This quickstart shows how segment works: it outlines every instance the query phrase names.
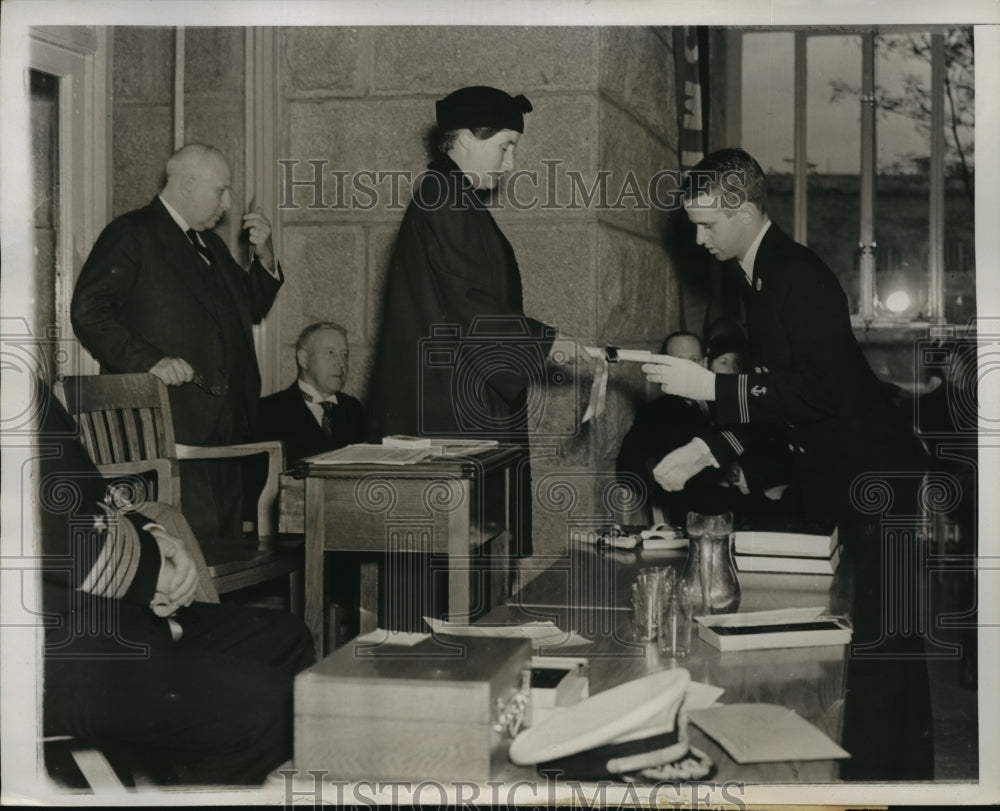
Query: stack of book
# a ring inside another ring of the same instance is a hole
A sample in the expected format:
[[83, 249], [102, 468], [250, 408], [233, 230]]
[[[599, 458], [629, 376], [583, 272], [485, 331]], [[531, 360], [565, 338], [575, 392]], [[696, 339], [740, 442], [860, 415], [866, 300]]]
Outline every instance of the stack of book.
[[734, 534], [734, 555], [737, 569], [742, 572], [773, 572], [833, 575], [839, 566], [841, 551], [836, 526], [807, 525], [799, 523], [785, 526], [775, 529], [737, 529]]

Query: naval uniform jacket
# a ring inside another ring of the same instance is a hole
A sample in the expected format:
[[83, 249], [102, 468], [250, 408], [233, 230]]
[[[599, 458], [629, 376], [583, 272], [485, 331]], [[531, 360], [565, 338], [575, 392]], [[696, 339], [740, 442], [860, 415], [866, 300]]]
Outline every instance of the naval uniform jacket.
[[[751, 373], [716, 376], [716, 417], [722, 428], [703, 437], [723, 466], [743, 451], [742, 425], [761, 422], [785, 424], [804, 515], [823, 520], [840, 518], [849, 509], [849, 491], [856, 476], [867, 471], [923, 471], [926, 460], [908, 422], [896, 412], [853, 335], [847, 299], [834, 273], [809, 249], [794, 242], [772, 223], [759, 245], [750, 284], [743, 283]], [[737, 264], [733, 272], [743, 273]]]
[[[214, 231], [199, 232], [214, 261], [210, 269], [157, 196], [149, 205], [116, 218], [102, 232], [83, 267], [73, 295], [71, 314], [74, 331], [85, 348], [99, 361], [102, 373], [146, 372], [163, 357], [183, 357], [209, 386], [221, 391], [231, 389], [230, 396], [218, 396], [202, 390], [194, 382], [168, 388], [176, 441], [188, 444], [219, 444], [244, 436], [217, 436], [212, 433], [222, 417], [230, 416], [245, 436], [253, 426], [261, 385], [251, 326], [262, 319], [271, 307], [283, 279], [278, 267], [276, 279], [255, 259], [247, 273], [233, 259], [224, 241]], [[224, 414], [225, 409], [239, 409], [244, 413]], [[222, 282], [213, 286], [211, 272]]]

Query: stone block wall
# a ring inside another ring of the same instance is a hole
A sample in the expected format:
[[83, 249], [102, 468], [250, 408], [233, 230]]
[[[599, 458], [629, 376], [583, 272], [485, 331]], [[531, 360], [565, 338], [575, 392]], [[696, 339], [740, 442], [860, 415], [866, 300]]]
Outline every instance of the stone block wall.
[[[422, 138], [434, 121], [434, 101], [462, 85], [488, 84], [528, 96], [533, 105], [515, 161], [523, 173], [494, 214], [515, 249], [523, 278], [525, 312], [588, 342], [654, 349], [678, 321], [676, 281], [662, 241], [666, 214], [648, 203], [648, 182], [659, 170], [676, 168], [676, 113], [670, 29], [641, 28], [449, 27], [318, 28], [285, 28], [280, 44], [285, 135], [282, 174], [282, 257], [288, 277], [280, 299], [281, 386], [294, 378], [293, 342], [300, 328], [314, 319], [334, 319], [348, 328], [353, 354], [347, 389], [364, 399], [380, 324], [381, 294], [395, 235], [412, 186], [377, 178], [375, 172], [407, 172], [414, 178], [429, 162]], [[574, 432], [566, 416], [585, 407], [589, 378], [551, 387], [534, 443], [536, 554], [557, 554], [565, 545], [568, 524], [611, 517], [608, 488], [618, 447], [637, 404], [651, 395], [637, 366], [612, 366], [606, 415]], [[568, 483], [576, 495], [572, 507], [548, 497], [554, 482]]]
[[[174, 150], [174, 99], [176, 31], [171, 28], [115, 27], [113, 40], [112, 127], [112, 209], [114, 217], [147, 204], [163, 188], [165, 163]], [[215, 229], [225, 239], [238, 259], [246, 258], [246, 243], [240, 244], [241, 217], [246, 201], [245, 176], [245, 29], [237, 27], [223, 28], [185, 28], [184, 33], [184, 142], [203, 142], [217, 147], [228, 157], [232, 171], [232, 208]]]
[[117, 216], [147, 204], [162, 187], [164, 165], [173, 150], [173, 112], [175, 53], [175, 32], [170, 28], [115, 27], [112, 48], [112, 213]]

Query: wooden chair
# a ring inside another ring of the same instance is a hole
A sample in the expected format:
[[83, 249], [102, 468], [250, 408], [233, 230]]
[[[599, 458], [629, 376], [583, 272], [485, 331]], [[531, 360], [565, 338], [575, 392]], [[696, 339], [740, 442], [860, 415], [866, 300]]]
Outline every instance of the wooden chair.
[[264, 453], [268, 454], [268, 473], [257, 506], [257, 544], [249, 539], [199, 539], [213, 584], [220, 595], [282, 577], [289, 577], [290, 608], [298, 614], [301, 604], [301, 583], [303, 560], [301, 542], [284, 542], [275, 534], [275, 516], [282, 461], [281, 442], [255, 442], [213, 447], [186, 446], [175, 442], [169, 399], [165, 385], [151, 374], [138, 374], [75, 376], [64, 378], [61, 393], [68, 411], [76, 417], [81, 431], [81, 439], [101, 473], [106, 476], [130, 476], [152, 472], [156, 474], [156, 499], [181, 508], [180, 460], [238, 458]]

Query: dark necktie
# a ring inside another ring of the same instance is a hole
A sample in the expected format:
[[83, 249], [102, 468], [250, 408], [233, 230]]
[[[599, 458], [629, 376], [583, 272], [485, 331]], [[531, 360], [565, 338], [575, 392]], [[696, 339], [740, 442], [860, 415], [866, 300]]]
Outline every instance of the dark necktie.
[[337, 404], [327, 401], [320, 402], [323, 412], [321, 425], [324, 435], [328, 438], [332, 438], [334, 431], [334, 415]]
[[207, 247], [201, 241], [197, 232], [193, 229], [189, 229], [186, 233], [192, 244], [196, 250], [208, 267], [212, 267], [213, 263], [212, 256]]
[[[319, 404], [322, 409], [321, 429], [327, 438], [332, 438], [334, 431], [334, 416], [338, 403], [320, 399]], [[303, 399], [308, 403], [313, 403], [316, 401], [314, 397], [304, 390], [300, 389]]]

